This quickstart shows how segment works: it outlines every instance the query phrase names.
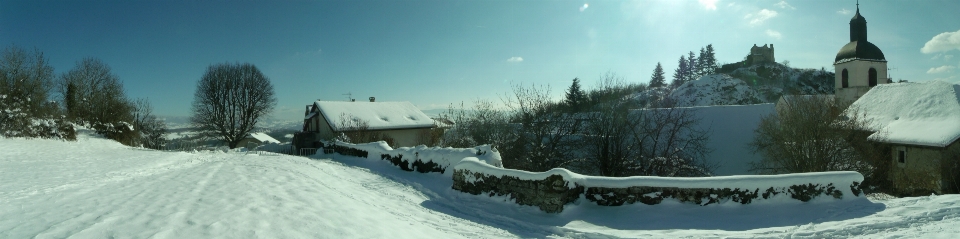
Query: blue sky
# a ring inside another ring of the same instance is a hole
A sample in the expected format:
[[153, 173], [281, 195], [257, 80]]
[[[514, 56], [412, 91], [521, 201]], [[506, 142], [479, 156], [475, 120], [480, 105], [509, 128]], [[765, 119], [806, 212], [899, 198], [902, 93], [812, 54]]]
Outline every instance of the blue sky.
[[[832, 69], [832, 62], [838, 50], [849, 41], [849, 21], [856, 8], [855, 1], [816, 0], [812, 1], [678, 1], [674, 0], [614, 1], [199, 1], [0, 1], [0, 47], [15, 46], [43, 51], [58, 75], [69, 70], [83, 57], [96, 57], [107, 63], [123, 82], [130, 98], [149, 98], [159, 116], [188, 116], [196, 83], [210, 64], [229, 62], [248, 62], [256, 65], [272, 81], [278, 98], [275, 119], [294, 120], [302, 117], [303, 107], [315, 100], [347, 100], [346, 92], [361, 101], [372, 95], [381, 101], [410, 101], [423, 110], [443, 109], [452, 103], [469, 103], [477, 99], [499, 100], [514, 84], [550, 86], [553, 95], [559, 99], [574, 77], [579, 77], [587, 89], [594, 86], [602, 73], [612, 72], [631, 82], [647, 82], [656, 63], [661, 61], [669, 76], [681, 55], [712, 43], [721, 64], [741, 61], [752, 45], [775, 44], [777, 62], [789, 61], [792, 67]], [[869, 40], [884, 51], [892, 78], [913, 81], [943, 80], [960, 84], [960, 1], [948, 0], [902, 1], [890, 0], [878, 1], [861, 0], [860, 12], [868, 20]]]

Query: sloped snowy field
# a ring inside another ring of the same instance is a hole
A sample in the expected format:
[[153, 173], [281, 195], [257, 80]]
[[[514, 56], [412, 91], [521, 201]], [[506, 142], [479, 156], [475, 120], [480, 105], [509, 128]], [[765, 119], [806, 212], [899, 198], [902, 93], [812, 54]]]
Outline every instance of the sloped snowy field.
[[587, 204], [568, 206], [561, 214], [546, 214], [533, 207], [521, 206], [495, 198], [465, 194], [450, 189], [452, 182], [442, 175], [404, 172], [383, 161], [336, 156], [331, 159], [312, 159], [289, 156], [265, 156], [232, 152], [171, 153], [129, 148], [104, 139], [84, 138], [76, 142], [0, 138], [0, 238], [381, 238], [469, 238], [548, 237], [593, 238], [600, 237], [661, 238], [740, 237], [789, 237], [808, 238], [859, 237], [872, 238], [895, 237], [950, 238], [960, 234], [960, 197], [954, 195], [896, 199], [882, 201], [854, 200], [837, 203], [825, 201], [804, 203], [788, 200], [746, 205], [732, 203], [704, 206], [667, 202], [656, 206], [640, 205], [605, 207]]

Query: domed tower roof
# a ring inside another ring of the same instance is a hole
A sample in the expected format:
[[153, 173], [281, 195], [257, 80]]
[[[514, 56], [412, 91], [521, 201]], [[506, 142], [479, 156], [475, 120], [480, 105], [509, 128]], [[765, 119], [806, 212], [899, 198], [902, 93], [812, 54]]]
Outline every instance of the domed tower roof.
[[857, 59], [872, 60], [885, 61], [884, 55], [878, 47], [867, 41], [867, 27], [866, 20], [859, 12], [859, 7], [857, 7], [856, 13], [850, 21], [850, 42], [841, 48], [837, 54], [835, 60], [835, 64]]

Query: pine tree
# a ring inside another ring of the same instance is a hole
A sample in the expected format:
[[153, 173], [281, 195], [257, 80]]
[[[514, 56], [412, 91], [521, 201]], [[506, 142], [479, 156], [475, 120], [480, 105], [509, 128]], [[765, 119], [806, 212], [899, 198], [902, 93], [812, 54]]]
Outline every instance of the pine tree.
[[660, 63], [658, 62], [651, 77], [651, 79], [649, 83], [649, 87], [661, 87], [665, 85], [666, 85], [665, 78], [665, 73]]
[[687, 65], [688, 60], [687, 62], [685, 56], [681, 55], [680, 59], [678, 61], [678, 67], [675, 71], [674, 75], [673, 76], [674, 80], [672, 81], [673, 86], [679, 86], [683, 84], [686, 80], [688, 77], [687, 73], [689, 72]]
[[706, 45], [706, 50], [705, 55], [708, 59], [704, 60], [705, 64], [706, 74], [714, 74], [716, 71], [718, 67], [714, 49], [711, 44]]
[[586, 102], [586, 93], [582, 89], [579, 82], [579, 78], [574, 78], [573, 82], [566, 92], [566, 97], [565, 101], [564, 101], [572, 112], [579, 112], [582, 108]]
[[75, 111], [77, 106], [76, 97], [76, 85], [72, 83], [68, 83], [67, 89], [64, 97], [66, 112], [68, 118], [73, 119]]
[[684, 80], [687, 81], [691, 81], [695, 80], [700, 77], [697, 73], [697, 69], [699, 69], [697, 62], [696, 56], [693, 51], [690, 51], [687, 60], [688, 60], [687, 67], [687, 79]]
[[709, 66], [706, 61], [708, 60], [708, 55], [707, 57], [706, 51], [704, 47], [703, 46], [700, 50], [697, 60], [697, 65], [696, 74], [700, 76], [706, 75], [710, 73], [706, 72], [708, 71]]

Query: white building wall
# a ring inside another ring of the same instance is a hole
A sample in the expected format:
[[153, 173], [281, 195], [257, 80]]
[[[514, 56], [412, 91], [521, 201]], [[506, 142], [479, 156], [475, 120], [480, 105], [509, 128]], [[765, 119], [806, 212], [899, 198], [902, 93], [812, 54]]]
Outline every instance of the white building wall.
[[[874, 68], [877, 72], [877, 84], [884, 84], [888, 83], [887, 72], [887, 62], [880, 61], [855, 60], [835, 65], [835, 94], [840, 103], [849, 104], [855, 101], [870, 89], [869, 82], [869, 69]], [[842, 88], [842, 73], [844, 69], [848, 70], [848, 82], [849, 84], [847, 88]]]

